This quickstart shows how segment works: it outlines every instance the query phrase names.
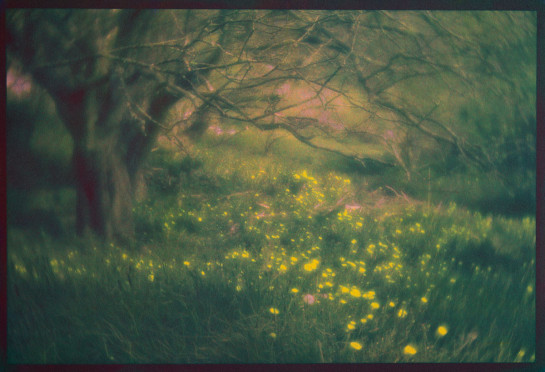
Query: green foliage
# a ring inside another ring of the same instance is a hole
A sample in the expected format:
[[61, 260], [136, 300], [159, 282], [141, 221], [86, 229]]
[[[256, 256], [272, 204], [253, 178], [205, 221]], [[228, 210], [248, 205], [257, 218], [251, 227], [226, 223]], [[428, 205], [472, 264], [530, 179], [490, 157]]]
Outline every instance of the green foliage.
[[[335, 172], [314, 172], [305, 167], [286, 168], [272, 157], [251, 158], [230, 153], [218, 160], [217, 153], [204, 149], [194, 156], [217, 183], [215, 191], [201, 187], [198, 178], [180, 191], [160, 198], [160, 193], [134, 207], [140, 231], [140, 247], [101, 246], [94, 242], [53, 240], [46, 236], [33, 238], [17, 229], [10, 228], [8, 264], [9, 293], [8, 320], [9, 361], [16, 363], [132, 363], [361, 362], [497, 362], [530, 361], [535, 357], [535, 218], [486, 217], [453, 205], [435, 208], [391, 204], [381, 209], [351, 210], [336, 202], [356, 188], [355, 179]], [[444, 337], [436, 333], [440, 326], [448, 330]], [[406, 351], [409, 344], [417, 351], [413, 356]]]

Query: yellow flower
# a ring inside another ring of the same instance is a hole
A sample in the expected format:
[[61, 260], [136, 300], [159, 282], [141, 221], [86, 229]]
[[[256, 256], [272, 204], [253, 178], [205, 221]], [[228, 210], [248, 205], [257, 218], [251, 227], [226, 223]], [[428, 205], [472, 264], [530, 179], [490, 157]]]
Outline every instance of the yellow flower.
[[417, 349], [413, 346], [411, 345], [407, 345], [404, 349], [404, 354], [411, 355], [413, 355], [417, 353]]
[[310, 262], [305, 264], [304, 266], [304, 270], [309, 272], [314, 270], [318, 267], [319, 263], [320, 262], [316, 259], [314, 259]]
[[270, 333], [270, 337], [275, 338], [277, 337], [276, 333], [272, 332]]
[[367, 317], [369, 319], [373, 319], [374, 317], [374, 315], [372, 314], [368, 314]]
[[357, 242], [356, 238], [355, 240], [354, 238], [351, 242], [352, 244], [356, 244]]
[[361, 297], [361, 292], [356, 288], [352, 288], [350, 291], [350, 295], [354, 297]]
[[124, 254], [123, 252], [122, 257], [123, 260], [127, 260], [128, 256], [125, 252]]
[[148, 279], [151, 283], [152, 282], [154, 281], [154, 274], [149, 274]]
[[190, 266], [190, 262], [188, 261], [184, 261], [184, 265], [186, 266]]
[[375, 297], [375, 292], [373, 291], [369, 291], [365, 293], [362, 296], [363, 298], [373, 300]]
[[362, 349], [362, 345], [360, 343], [356, 342], [351, 342], [350, 345], [350, 347], [356, 350], [360, 350]]
[[269, 309], [270, 313], [271, 313], [275, 315], [279, 314], [279, 310], [275, 308], [272, 307]]
[[348, 331], [349, 330], [353, 330], [355, 329], [355, 325], [353, 323], [349, 323], [347, 326]]
[[379, 303], [375, 302], [373, 302], [372, 304], [371, 302], [371, 307], [372, 309], [376, 309], [380, 308], [380, 307]]
[[445, 336], [448, 332], [448, 328], [446, 326], [442, 325], [438, 327], [436, 333], [439, 337]]
[[389, 305], [391, 307], [395, 307], [395, 303], [394, 302], [390, 302]]
[[407, 311], [403, 309], [400, 309], [397, 314], [399, 316], [397, 317], [403, 318], [407, 315]]
[[297, 288], [293, 288], [292, 287], [291, 292], [296, 293], [300, 292], [299, 291]]
[[429, 300], [425, 297], [422, 297], [421, 300], [423, 303], [427, 303], [428, 301]]

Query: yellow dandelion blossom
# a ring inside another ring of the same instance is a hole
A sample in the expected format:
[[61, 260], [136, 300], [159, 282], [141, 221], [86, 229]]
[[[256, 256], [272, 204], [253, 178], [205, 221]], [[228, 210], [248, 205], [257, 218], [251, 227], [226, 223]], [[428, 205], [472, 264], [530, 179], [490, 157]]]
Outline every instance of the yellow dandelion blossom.
[[404, 318], [406, 315], [407, 317], [407, 311], [404, 309], [400, 309], [397, 314], [399, 316], [397, 317]]
[[436, 333], [439, 337], [443, 337], [444, 336], [448, 333], [448, 328], [444, 325], [442, 325], [438, 327]]
[[300, 291], [296, 288], [292, 288], [291, 291], [293, 293], [297, 293]]
[[371, 303], [371, 307], [372, 309], [376, 309], [380, 308], [380, 304], [376, 302], [372, 302], [374, 303]]
[[148, 280], [151, 282], [155, 281], [154, 280], [154, 274], [149, 274], [148, 276]]
[[369, 319], [373, 319], [374, 317], [374, 315], [372, 314], [368, 314], [367, 317]]
[[270, 313], [275, 315], [279, 314], [279, 310], [275, 308], [271, 307], [269, 310]]
[[373, 300], [375, 298], [375, 294], [377, 294], [373, 291], [369, 291], [365, 293], [361, 296], [366, 299]]
[[427, 303], [428, 301], [429, 300], [425, 297], [422, 297], [421, 300], [423, 303]]
[[360, 350], [362, 349], [362, 345], [360, 343], [356, 342], [351, 342], [350, 345], [350, 347], [356, 350]]
[[271, 332], [270, 335], [270, 337], [274, 338], [273, 339], [277, 337], [277, 336], [275, 332]]
[[356, 288], [352, 288], [350, 291], [350, 295], [354, 297], [361, 297], [361, 292]]
[[356, 239], [352, 239], [351, 242], [351, 244], [356, 244], [357, 242], [357, 240]]
[[417, 353], [417, 349], [414, 346], [410, 345], [406, 345], [404, 349], [404, 354], [409, 355], [413, 355]]

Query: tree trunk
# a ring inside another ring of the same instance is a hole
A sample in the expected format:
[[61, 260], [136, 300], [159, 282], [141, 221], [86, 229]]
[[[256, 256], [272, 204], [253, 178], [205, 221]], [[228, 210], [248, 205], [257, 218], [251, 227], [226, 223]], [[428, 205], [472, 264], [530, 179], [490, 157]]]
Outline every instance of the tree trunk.
[[129, 241], [133, 238], [134, 230], [132, 219], [132, 186], [126, 165], [115, 151], [115, 148], [108, 148], [108, 144], [99, 144], [96, 150], [87, 151], [80, 147], [74, 149], [73, 159], [77, 197], [76, 214], [76, 227], [78, 234], [82, 235], [92, 231], [107, 240]]

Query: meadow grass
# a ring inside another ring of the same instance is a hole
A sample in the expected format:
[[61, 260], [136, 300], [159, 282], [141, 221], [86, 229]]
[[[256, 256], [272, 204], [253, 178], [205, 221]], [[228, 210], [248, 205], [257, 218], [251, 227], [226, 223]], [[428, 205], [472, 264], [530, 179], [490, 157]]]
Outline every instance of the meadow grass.
[[272, 154], [263, 154], [255, 136], [247, 135], [216, 147], [210, 137], [195, 152], [202, 166], [175, 182], [151, 183], [148, 198], [134, 205], [138, 244], [122, 246], [72, 237], [52, 238], [46, 234], [30, 235], [22, 229], [10, 228], [8, 232], [8, 363], [213, 363], [468, 362], [532, 362], [535, 358], [535, 217], [511, 218], [473, 213], [452, 203], [439, 207], [393, 199], [379, 207], [346, 208], [358, 191], [367, 180], [361, 176], [332, 171], [325, 166], [331, 159], [280, 139]]

